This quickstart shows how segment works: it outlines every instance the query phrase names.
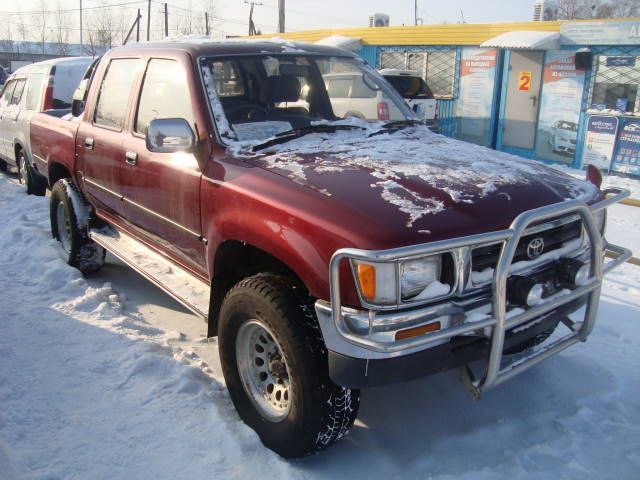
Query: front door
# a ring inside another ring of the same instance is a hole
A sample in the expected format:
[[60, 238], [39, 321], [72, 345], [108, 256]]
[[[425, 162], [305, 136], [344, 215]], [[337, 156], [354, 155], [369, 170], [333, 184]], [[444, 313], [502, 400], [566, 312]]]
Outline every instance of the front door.
[[16, 83], [14, 79], [5, 84], [0, 97], [0, 157], [7, 157], [7, 149], [5, 135], [6, 130], [5, 123], [5, 115], [7, 118], [7, 124], [9, 121], [9, 112], [11, 100]]
[[194, 131], [193, 106], [184, 66], [177, 60], [151, 58], [148, 63], [139, 97], [138, 108], [133, 118], [131, 133], [125, 136], [123, 145], [126, 158], [121, 177], [125, 206], [126, 218], [137, 227], [140, 235], [148, 238], [185, 266], [202, 275], [207, 275], [201, 231], [200, 206], [200, 192], [201, 172], [196, 156], [190, 152], [163, 153], [149, 151], [146, 146], [145, 135], [149, 122], [154, 119], [182, 118], [188, 121]]
[[519, 51], [511, 50], [510, 55], [505, 112], [503, 127], [502, 144], [508, 146], [530, 150], [534, 148], [536, 127], [544, 56], [544, 52], [538, 51]]
[[121, 170], [125, 164], [125, 155], [122, 144], [124, 127], [132, 95], [132, 86], [140, 59], [125, 58], [111, 60], [101, 84], [97, 101], [90, 121], [82, 123], [78, 132], [76, 148], [84, 166], [83, 176], [86, 191], [95, 201], [99, 209], [105, 210], [112, 214], [119, 215], [123, 213], [122, 191], [120, 181]]
[[3, 153], [10, 162], [16, 163], [14, 147], [14, 140], [17, 138], [19, 125], [18, 122], [21, 106], [21, 102], [26, 83], [26, 79], [17, 79], [16, 83], [8, 106], [4, 109], [2, 117], [1, 128], [3, 137], [4, 149]]

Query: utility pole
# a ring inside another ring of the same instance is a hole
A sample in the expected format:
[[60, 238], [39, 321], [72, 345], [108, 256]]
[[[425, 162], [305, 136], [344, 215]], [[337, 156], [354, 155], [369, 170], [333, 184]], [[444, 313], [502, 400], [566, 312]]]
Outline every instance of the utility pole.
[[147, 26], [147, 41], [151, 40], [150, 39], [150, 26], [151, 4], [151, 0], [148, 0], [148, 7]]
[[418, 0], [414, 0], [414, 25], [417, 26], [418, 24]]
[[210, 36], [209, 21], [208, 12], [205, 11], [205, 31], [207, 36]]
[[255, 5], [260, 6], [264, 4], [253, 1], [248, 2], [250, 1], [245, 0], [244, 3], [250, 5], [249, 22], [249, 30], [248, 32], [249, 36], [253, 36], [257, 34], [257, 29], [256, 31], [255, 25], [253, 21], [253, 14]]
[[285, 31], [285, 0], [279, 0], [278, 3], [278, 9], [279, 13], [278, 20], [278, 32], [280, 33], [284, 33]]
[[139, 8], [137, 9], [136, 28], [136, 42], [139, 43], [140, 41], [140, 30], [141, 12]]
[[79, 7], [80, 19], [80, 55], [83, 55], [83, 25], [82, 4], [82, 0], [79, 0], [80, 8]]
[[164, 15], [165, 37], [168, 37], [168, 4], [166, 3], [164, 3]]

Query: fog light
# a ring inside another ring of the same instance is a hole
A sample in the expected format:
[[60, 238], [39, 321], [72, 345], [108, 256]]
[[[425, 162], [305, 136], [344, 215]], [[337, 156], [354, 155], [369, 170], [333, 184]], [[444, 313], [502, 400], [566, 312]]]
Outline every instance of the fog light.
[[531, 288], [526, 298], [526, 302], [527, 306], [533, 306], [538, 305], [542, 301], [542, 297], [544, 292], [543, 285], [541, 284], [534, 284]]
[[528, 277], [518, 276], [514, 276], [509, 279], [508, 290], [508, 295], [510, 302], [518, 305], [530, 307], [537, 305], [542, 301], [544, 292], [544, 285], [536, 282]]
[[588, 283], [590, 275], [590, 265], [575, 259], [563, 259], [560, 267], [560, 271], [563, 281], [570, 286], [582, 286]]

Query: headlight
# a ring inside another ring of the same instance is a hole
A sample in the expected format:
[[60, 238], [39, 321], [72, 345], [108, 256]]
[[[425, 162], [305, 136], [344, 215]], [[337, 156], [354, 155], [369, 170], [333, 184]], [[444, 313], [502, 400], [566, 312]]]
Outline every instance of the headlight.
[[440, 280], [442, 265], [442, 258], [439, 256], [432, 256], [406, 261], [401, 264], [401, 296], [402, 300], [412, 299], [420, 294], [432, 283]]
[[[449, 281], [442, 283], [443, 255], [432, 255], [425, 257], [417, 258], [396, 263], [390, 263], [358, 261], [353, 261], [354, 271], [360, 294], [366, 302], [373, 305], [386, 306], [397, 304], [398, 298], [403, 302], [413, 302], [438, 298], [451, 293], [452, 287]], [[450, 259], [451, 255], [445, 254], [446, 259]], [[397, 294], [400, 287], [400, 295]]]

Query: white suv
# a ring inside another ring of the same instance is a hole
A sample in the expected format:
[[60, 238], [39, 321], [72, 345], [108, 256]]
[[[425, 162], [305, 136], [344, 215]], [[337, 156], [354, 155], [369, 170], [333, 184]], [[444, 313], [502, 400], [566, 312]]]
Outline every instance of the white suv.
[[427, 125], [433, 131], [437, 131], [437, 102], [431, 90], [420, 75], [416, 72], [407, 70], [395, 69], [382, 69], [379, 72], [400, 94], [414, 111]]

